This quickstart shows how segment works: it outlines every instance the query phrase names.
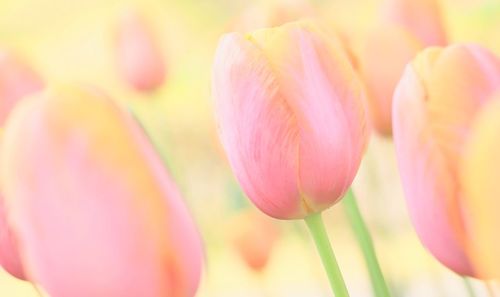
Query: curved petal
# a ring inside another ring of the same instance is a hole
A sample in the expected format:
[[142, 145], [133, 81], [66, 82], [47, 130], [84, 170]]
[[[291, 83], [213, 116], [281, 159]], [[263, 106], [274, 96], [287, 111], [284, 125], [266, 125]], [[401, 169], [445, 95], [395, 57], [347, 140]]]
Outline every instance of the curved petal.
[[446, 163], [428, 126], [428, 116], [425, 105], [426, 91], [413, 66], [408, 65], [395, 91], [393, 110], [393, 130], [399, 169], [407, 202], [408, 210], [415, 229], [422, 243], [438, 260], [451, 269], [461, 274], [472, 274], [473, 271], [467, 258], [460, 237], [456, 234], [454, 224], [449, 215], [449, 208], [446, 197], [455, 195], [456, 184], [446, 167]]
[[236, 32], [222, 36], [217, 50], [214, 65], [212, 86], [220, 137], [232, 168], [235, 174], [249, 198], [264, 212], [271, 216], [282, 219], [299, 218], [305, 215], [306, 211], [301, 203], [296, 180], [298, 147], [298, 130], [296, 120], [289, 106], [280, 92], [276, 79], [267, 59], [253, 43]]
[[12, 224], [23, 252], [23, 261], [30, 276], [44, 287], [51, 296], [96, 296], [193, 296], [199, 280], [203, 256], [200, 240], [175, 187], [152, 147], [136, 123], [122, 110], [100, 93], [76, 87], [69, 87], [48, 91], [22, 102], [13, 112], [7, 123], [2, 158], [2, 183]]
[[480, 276], [486, 278], [492, 278], [500, 279], [500, 252], [500, 238], [499, 234], [500, 220], [498, 213], [500, 206], [500, 189], [498, 183], [500, 179], [500, 155], [498, 151], [500, 144], [500, 92], [482, 109], [474, 122], [471, 134], [465, 152], [461, 168], [461, 177], [465, 193], [464, 198], [469, 239], [469, 255]]
[[[459, 168], [466, 142], [470, 134], [470, 127], [476, 114], [500, 85], [500, 61], [491, 53], [477, 46], [469, 45], [454, 45], [443, 49], [433, 48], [425, 50], [414, 59], [399, 84], [394, 99], [398, 101], [398, 107], [394, 106], [394, 126], [398, 131], [394, 135], [405, 192], [416, 229], [423, 242], [435, 256], [452, 269], [462, 274], [474, 274], [464, 254], [464, 250], [467, 239], [467, 232], [463, 216], [465, 209], [463, 205], [464, 194], [459, 175]], [[440, 216], [432, 219], [429, 214]]]

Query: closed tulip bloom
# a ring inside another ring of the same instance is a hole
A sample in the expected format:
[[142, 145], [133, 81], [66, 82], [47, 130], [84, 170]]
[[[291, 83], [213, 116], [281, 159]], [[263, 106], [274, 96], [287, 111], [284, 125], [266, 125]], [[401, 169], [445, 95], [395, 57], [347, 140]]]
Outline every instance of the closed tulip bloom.
[[0, 126], [3, 126], [8, 115], [16, 103], [25, 96], [35, 92], [43, 88], [43, 83], [40, 77], [35, 73], [33, 69], [18, 57], [11, 52], [4, 50], [0, 50]]
[[161, 49], [146, 20], [134, 11], [129, 11], [123, 15], [118, 28], [117, 43], [117, 53], [118, 65], [121, 75], [131, 86], [139, 91], [148, 92], [153, 91], [162, 85], [166, 76], [166, 63]]
[[266, 214], [279, 219], [301, 218], [328, 208], [339, 200], [349, 187], [358, 169], [368, 135], [363, 104], [363, 89], [339, 43], [333, 42], [310, 24], [297, 21], [272, 29], [263, 29], [246, 35], [231, 33], [221, 38], [216, 54], [213, 72], [213, 87], [220, 138], [234, 172], [247, 195]]
[[465, 193], [464, 198], [469, 236], [468, 244], [470, 257], [479, 275], [484, 278], [491, 278], [500, 279], [500, 237], [498, 232], [500, 224], [500, 217], [497, 212], [500, 207], [500, 189], [498, 185], [500, 177], [500, 155], [498, 150], [500, 146], [500, 93], [497, 93], [493, 100], [483, 107], [481, 112], [474, 121], [472, 128], [471, 135], [465, 150], [461, 173]]
[[445, 31], [438, 4], [436, 0], [387, 0], [383, 6], [379, 22], [368, 34], [360, 54], [360, 67], [363, 79], [367, 87], [369, 114], [374, 127], [381, 136], [392, 136], [392, 102], [394, 91], [407, 63], [421, 50], [426, 47], [435, 45], [444, 46], [446, 42]]
[[471, 125], [478, 112], [500, 86], [500, 60], [485, 49], [472, 45], [455, 45], [445, 48], [429, 48], [417, 56], [407, 67], [399, 83], [394, 96], [393, 118], [394, 122], [394, 139], [401, 177], [411, 219], [423, 245], [441, 262], [459, 274], [474, 275], [475, 273], [466, 254], [467, 236], [463, 214], [468, 211], [463, 206], [464, 192], [459, 173], [466, 143], [470, 135]]
[[99, 92], [78, 87], [65, 87], [49, 90], [22, 102], [15, 108], [6, 125], [2, 161], [2, 182], [11, 222], [22, 251], [23, 262], [29, 275], [53, 297], [100, 297], [119, 296], [123, 297], [194, 296], [200, 277], [203, 256], [200, 239], [178, 191], [146, 136], [129, 114]]

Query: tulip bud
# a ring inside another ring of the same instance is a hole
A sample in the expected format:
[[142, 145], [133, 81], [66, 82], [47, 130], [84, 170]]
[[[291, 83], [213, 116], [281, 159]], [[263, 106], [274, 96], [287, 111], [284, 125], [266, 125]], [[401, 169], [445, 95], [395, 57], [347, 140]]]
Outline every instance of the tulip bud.
[[481, 108], [500, 86], [500, 60], [487, 50], [471, 45], [456, 45], [445, 48], [430, 48], [423, 51], [408, 66], [395, 91], [393, 108], [394, 138], [399, 167], [411, 219], [423, 245], [441, 262], [459, 274], [475, 275], [465, 251], [467, 236], [464, 220], [463, 198], [465, 194], [459, 176], [459, 170], [463, 157], [464, 147], [469, 136], [471, 123]]
[[0, 126], [3, 126], [7, 117], [11, 110], [18, 101], [26, 95], [33, 93], [43, 88], [43, 84], [39, 76], [26, 64], [20, 59], [10, 52], [0, 50]]
[[119, 70], [124, 79], [133, 87], [139, 91], [148, 92], [152, 91], [158, 88], [163, 84], [166, 74], [166, 68], [164, 58], [160, 47], [145, 19], [133, 11], [128, 11], [122, 18], [118, 28], [117, 43], [117, 55]]
[[461, 168], [461, 174], [465, 195], [463, 195], [465, 212], [467, 214], [466, 223], [469, 236], [468, 245], [470, 258], [480, 277], [500, 279], [500, 239], [498, 232], [500, 225], [500, 217], [497, 212], [500, 207], [500, 188], [498, 184], [500, 176], [500, 155], [498, 150], [500, 146], [500, 92], [495, 97], [483, 107], [473, 124], [470, 138], [465, 149], [464, 158]]
[[233, 225], [233, 238], [232, 238], [235, 249], [247, 265], [254, 271], [259, 272], [265, 268], [268, 262], [280, 233], [276, 224], [268, 217], [254, 211], [248, 211], [240, 214], [234, 219]]
[[392, 101], [394, 90], [400, 78], [407, 63], [423, 48], [432, 45], [446, 45], [446, 39], [437, 0], [387, 0], [383, 6], [380, 23], [376, 25], [366, 38], [365, 43], [360, 55], [362, 76], [367, 88], [369, 113], [371, 121], [379, 134], [389, 137], [392, 133]]
[[180, 194], [145, 135], [131, 116], [99, 92], [77, 87], [52, 89], [21, 102], [9, 118], [5, 129], [1, 179], [12, 224], [15, 228], [24, 263], [29, 275], [53, 297], [98, 297], [119, 296], [123, 297], [194, 296], [200, 277], [203, 256], [200, 239], [184, 205]]
[[263, 29], [246, 35], [231, 33], [221, 38], [216, 54], [213, 72], [213, 92], [221, 142], [227, 154], [231, 167], [247, 195], [266, 214], [279, 219], [303, 218], [310, 214], [324, 210], [339, 201], [350, 185], [358, 169], [368, 135], [363, 104], [363, 89], [340, 44], [331, 42], [325, 35], [311, 25], [303, 22], [295, 22], [271, 29]]

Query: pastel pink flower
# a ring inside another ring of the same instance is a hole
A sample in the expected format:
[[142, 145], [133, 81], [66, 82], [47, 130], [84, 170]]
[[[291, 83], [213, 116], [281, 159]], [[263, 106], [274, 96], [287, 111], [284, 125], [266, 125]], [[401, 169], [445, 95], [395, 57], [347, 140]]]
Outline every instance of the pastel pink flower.
[[[13, 107], [22, 99], [26, 96], [43, 88], [43, 83], [41, 79], [32, 68], [13, 52], [4, 49], [0, 51], [0, 126], [2, 128]], [[7, 219], [8, 214], [4, 207], [4, 199], [0, 193], [0, 265], [8, 272], [17, 278], [25, 280], [26, 278], [17, 248], [16, 240]], [[0, 133], [0, 139], [4, 134]], [[0, 140], [0, 147], [2, 141]]]
[[2, 158], [1, 179], [10, 220], [22, 251], [22, 259], [29, 276], [43, 287], [52, 297], [100, 297], [119, 296], [123, 297], [194, 296], [199, 282], [203, 259], [202, 245], [195, 227], [183, 203], [180, 193], [142, 130], [129, 114], [100, 92], [79, 87], [65, 87], [48, 90], [22, 102], [15, 108], [6, 125]]
[[483, 106], [500, 87], [500, 60], [490, 52], [478, 46], [472, 45], [454, 45], [446, 48], [429, 48], [420, 53], [407, 67], [395, 91], [393, 111], [394, 137], [400, 172], [408, 205], [408, 209], [416, 231], [421, 241], [434, 256], [446, 266], [460, 274], [476, 275], [466, 254], [467, 232], [464, 215], [468, 210], [463, 206], [464, 194], [463, 185], [460, 179], [460, 169], [465, 147], [470, 136], [471, 124]]
[[363, 103], [363, 89], [338, 40], [330, 39], [309, 23], [297, 22], [270, 29], [263, 29], [246, 35], [231, 33], [221, 38], [216, 54], [213, 72], [213, 87], [220, 138], [234, 172], [247, 195], [263, 212], [276, 218], [285, 219], [303, 218], [309, 214], [326, 209], [338, 201], [349, 187], [358, 169], [368, 136]]
[[392, 101], [394, 90], [400, 78], [407, 63], [424, 47], [437, 45], [442, 46], [446, 45], [446, 35], [438, 1], [434, 0], [388, 0], [383, 3], [380, 18], [367, 35], [362, 49], [360, 53], [360, 71], [366, 85], [370, 120], [378, 133], [384, 136], [390, 136], [392, 132]]
[[17, 278], [25, 280], [26, 278], [19, 254], [16, 240], [7, 219], [7, 214], [5, 210], [4, 203], [4, 198], [0, 196], [0, 266], [6, 271]]
[[130, 10], [123, 14], [118, 27], [117, 42], [117, 56], [119, 69], [122, 76], [131, 86], [139, 91], [150, 92], [162, 86], [166, 76], [166, 63], [160, 46], [145, 18], [134, 11]]

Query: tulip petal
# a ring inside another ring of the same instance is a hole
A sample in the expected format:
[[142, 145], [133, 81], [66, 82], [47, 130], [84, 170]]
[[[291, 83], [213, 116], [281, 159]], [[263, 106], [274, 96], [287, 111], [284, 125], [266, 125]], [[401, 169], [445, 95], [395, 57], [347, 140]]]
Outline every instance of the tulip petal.
[[114, 296], [193, 296], [199, 280], [202, 261], [201, 245], [196, 231], [180, 199], [179, 194], [146, 137], [132, 118], [99, 92], [73, 87], [48, 91], [22, 102], [13, 112], [7, 123], [2, 158], [2, 181], [7, 203], [19, 244], [23, 250], [23, 260], [31, 277], [44, 287], [51, 296], [97, 297]]
[[216, 111], [220, 137], [234, 172], [249, 198], [264, 212], [276, 218], [299, 218], [307, 212], [301, 205], [296, 178], [298, 147], [298, 134], [295, 116], [280, 92], [276, 79], [266, 59], [257, 47], [238, 33], [230, 33], [221, 38], [216, 55], [213, 73], [213, 93], [216, 100]]
[[500, 224], [500, 217], [498, 213], [500, 206], [500, 188], [498, 183], [500, 179], [500, 155], [498, 151], [500, 144], [500, 93], [481, 109], [482, 110], [474, 122], [471, 134], [465, 152], [461, 170], [461, 175], [465, 193], [464, 198], [469, 238], [469, 254], [480, 276], [486, 278], [492, 278], [500, 279], [500, 270], [499, 266], [500, 260], [500, 237], [498, 231]]
[[265, 30], [257, 31], [251, 35], [252, 40], [263, 50], [276, 74], [283, 95], [294, 114], [299, 128], [300, 142], [298, 152], [299, 163], [298, 172], [300, 188], [308, 207], [313, 211], [320, 211], [330, 206], [341, 198], [351, 183], [359, 166], [362, 153], [366, 143], [368, 134], [365, 119], [362, 87], [339, 40], [332, 42], [311, 24], [303, 22], [289, 24], [276, 28], [271, 31]]
[[448, 214], [450, 209], [445, 198], [455, 195], [455, 184], [446, 167], [446, 163], [437, 146], [427, 125], [428, 115], [425, 106], [426, 91], [413, 66], [408, 65], [395, 91], [393, 108], [394, 138], [398, 160], [399, 169], [407, 202], [408, 210], [415, 229], [423, 245], [442, 263], [461, 274], [472, 274], [472, 269], [465, 254], [461, 239], [456, 233], [454, 225]]
[[26, 278], [19, 254], [17, 245], [16, 240], [8, 223], [7, 218], [7, 214], [4, 205], [4, 198], [0, 196], [0, 266], [4, 269], [9, 273], [17, 278], [25, 280]]

